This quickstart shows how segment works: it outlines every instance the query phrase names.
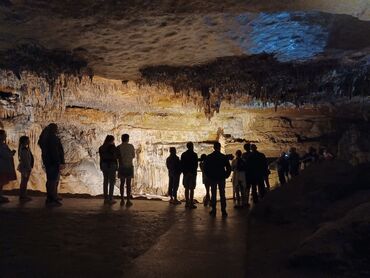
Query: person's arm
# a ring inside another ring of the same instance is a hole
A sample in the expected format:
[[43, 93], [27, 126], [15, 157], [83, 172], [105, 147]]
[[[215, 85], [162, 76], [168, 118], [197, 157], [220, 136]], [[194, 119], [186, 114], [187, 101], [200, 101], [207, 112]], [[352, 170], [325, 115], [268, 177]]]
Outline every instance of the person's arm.
[[225, 165], [226, 171], [225, 175], [226, 175], [225, 179], [226, 179], [230, 176], [231, 172], [231, 168], [229, 160], [228, 161], [227, 157], [225, 157]]
[[132, 154], [132, 158], [135, 158], [135, 150], [132, 144], [132, 151], [131, 149]]

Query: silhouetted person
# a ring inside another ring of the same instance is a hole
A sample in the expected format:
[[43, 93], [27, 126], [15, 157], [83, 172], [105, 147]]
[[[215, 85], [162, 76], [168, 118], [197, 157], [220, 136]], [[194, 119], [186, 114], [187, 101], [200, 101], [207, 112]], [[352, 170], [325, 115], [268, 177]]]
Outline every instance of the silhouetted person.
[[131, 189], [131, 181], [133, 177], [134, 173], [133, 159], [135, 158], [135, 150], [133, 145], [129, 143], [129, 135], [124, 133], [121, 137], [122, 142], [117, 148], [118, 152], [119, 164], [120, 189], [121, 199], [121, 206], [125, 205], [124, 204], [124, 188], [126, 182], [126, 187], [127, 201], [126, 206], [131, 206], [132, 204], [131, 200], [132, 196]]
[[296, 152], [296, 148], [292, 147], [289, 152], [288, 163], [289, 161], [289, 172], [292, 178], [293, 177], [299, 175], [300, 167], [300, 157], [298, 153]]
[[284, 152], [282, 152], [276, 163], [277, 163], [277, 169], [280, 185], [282, 185], [286, 184], [286, 174], [289, 170], [288, 155]]
[[41, 148], [43, 164], [45, 168], [47, 178], [46, 185], [47, 197], [46, 201], [46, 205], [51, 205], [60, 206], [61, 204], [60, 200], [58, 197], [57, 190], [60, 178], [60, 172], [64, 167], [65, 162], [64, 157], [64, 152], [63, 147], [59, 138], [57, 135], [58, 127], [55, 123], [50, 123], [41, 133], [38, 142], [38, 144]]
[[233, 174], [232, 178], [233, 188], [236, 194], [236, 203], [235, 208], [241, 207], [245, 207], [246, 205], [246, 200], [245, 196], [246, 192], [246, 177], [245, 172], [246, 166], [244, 161], [242, 158], [242, 153], [239, 149], [235, 152], [236, 157], [232, 162], [231, 169], [232, 167]]
[[203, 203], [205, 207], [206, 206], [210, 205], [210, 199], [211, 201], [210, 194], [210, 181], [207, 177], [204, 171], [204, 163], [207, 156], [206, 154], [202, 154], [200, 158], [200, 161], [199, 166], [202, 172], [202, 182], [204, 185], [206, 190], [206, 194], [203, 199]]
[[247, 143], [243, 146], [245, 151], [242, 155], [242, 158], [245, 163], [245, 171], [246, 181], [245, 196], [245, 200], [246, 206], [249, 206], [249, 199], [251, 187], [251, 172], [248, 167], [247, 160], [248, 162], [248, 158], [251, 154], [251, 144], [249, 143]]
[[198, 157], [194, 150], [194, 146], [192, 142], [188, 142], [186, 146], [188, 150], [181, 154], [181, 165], [183, 176], [183, 183], [185, 190], [186, 208], [195, 209], [196, 207], [194, 204], [194, 190], [196, 186], [196, 182], [198, 163]]
[[[247, 166], [250, 173], [250, 179], [252, 190], [252, 197], [254, 204], [258, 203], [258, 199], [264, 197], [266, 190], [265, 191], [264, 179], [268, 168], [267, 164], [267, 160], [264, 154], [258, 151], [256, 145], [252, 144], [251, 147], [251, 153], [247, 159]], [[258, 194], [256, 193], [258, 188]]]
[[181, 203], [177, 198], [177, 192], [179, 187], [179, 183], [181, 172], [181, 164], [180, 159], [176, 154], [176, 148], [174, 147], [170, 147], [170, 154], [168, 158], [166, 160], [166, 164], [168, 171], [169, 179], [168, 194], [170, 197], [170, 203], [176, 204], [181, 204]]
[[210, 179], [212, 196], [211, 194], [211, 203], [212, 209], [210, 212], [211, 217], [216, 215], [217, 186], [218, 187], [220, 196], [221, 208], [222, 214], [224, 217], [227, 216], [226, 207], [225, 187], [226, 179], [230, 176], [231, 172], [231, 168], [228, 157], [221, 153], [221, 144], [217, 142], [214, 145], [214, 152], [208, 155], [206, 159], [204, 164], [206, 176]]
[[329, 152], [326, 148], [323, 149], [323, 153], [322, 157], [323, 155], [323, 160], [332, 160], [334, 159], [334, 155]]
[[9, 202], [9, 199], [3, 196], [3, 186], [9, 183], [9, 182], [17, 179], [14, 164], [14, 160], [15, 150], [10, 150], [10, 149], [6, 142], [7, 136], [5, 130], [0, 130], [0, 204]]
[[308, 167], [311, 164], [318, 161], [319, 160], [319, 156], [316, 149], [312, 147], [309, 148], [309, 149], [302, 158], [301, 161], [303, 162], [304, 166], [304, 168]]
[[31, 200], [32, 199], [27, 196], [27, 186], [31, 173], [32, 170], [34, 166], [34, 158], [32, 153], [30, 149], [30, 141], [29, 137], [25, 136], [21, 136], [19, 140], [18, 155], [19, 163], [18, 170], [21, 174], [20, 192], [19, 196], [19, 200], [22, 202], [26, 202]]
[[113, 200], [114, 188], [116, 181], [116, 175], [118, 168], [117, 157], [117, 153], [114, 141], [116, 139], [111, 135], [107, 135], [102, 146], [99, 147], [100, 164], [100, 168], [103, 173], [103, 186], [104, 202], [112, 204], [117, 203]]

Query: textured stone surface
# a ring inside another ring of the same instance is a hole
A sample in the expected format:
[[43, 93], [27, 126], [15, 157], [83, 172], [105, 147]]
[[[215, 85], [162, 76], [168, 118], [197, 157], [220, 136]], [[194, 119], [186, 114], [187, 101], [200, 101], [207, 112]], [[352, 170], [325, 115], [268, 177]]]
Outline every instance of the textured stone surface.
[[[207, 118], [203, 110], [204, 99], [199, 91], [192, 91], [188, 94], [176, 93], [171, 87], [142, 85], [131, 82], [126, 83], [95, 77], [91, 80], [87, 75], [81, 79], [63, 74], [56, 79], [52, 92], [48, 82], [43, 78], [24, 72], [19, 80], [10, 71], [1, 71], [0, 86], [8, 93], [1, 96], [1, 127], [7, 129], [10, 145], [15, 148], [19, 137], [24, 134], [30, 135], [32, 149], [36, 156], [37, 163], [31, 179], [31, 188], [44, 190], [44, 176], [40, 160], [40, 151], [36, 143], [42, 128], [50, 122], [56, 122], [60, 127], [60, 132], [66, 153], [67, 167], [64, 172], [61, 187], [61, 192], [98, 194], [102, 192], [102, 176], [98, 168], [98, 149], [107, 134], [113, 134], [119, 144], [120, 134], [129, 133], [136, 150], [137, 158], [135, 162], [135, 186], [134, 193], [164, 195], [167, 189], [167, 172], [165, 166], [165, 159], [169, 154], [169, 147], [176, 146], [180, 155], [184, 151], [186, 142], [193, 141], [198, 154], [211, 153], [213, 141], [221, 141], [225, 153], [234, 153], [238, 149], [242, 149], [244, 139], [257, 143], [260, 150], [270, 157], [277, 157], [280, 152], [294, 145], [302, 152], [312, 145], [317, 147], [321, 144], [328, 146], [334, 153], [341, 134], [350, 126], [353, 120], [358, 120], [367, 126], [367, 122], [362, 120], [363, 115], [369, 115], [369, 110], [362, 109], [361, 115], [352, 111], [359, 105], [355, 100], [351, 100], [352, 110], [348, 108], [345, 114], [341, 114], [341, 104], [336, 107], [326, 106], [294, 108], [280, 108], [276, 111], [272, 108], [259, 108], [252, 105], [246, 106], [244, 101], [222, 101], [219, 113], [214, 113], [213, 117]], [[203, 195], [204, 190], [199, 172], [196, 195], [200, 200]], [[18, 187], [17, 183], [13, 183], [12, 187]]]
[[[220, 57], [265, 52], [274, 53], [286, 60], [312, 57], [321, 53], [329, 54], [337, 51], [363, 49], [370, 46], [369, 38], [365, 34], [369, 33], [370, 6], [367, 0], [344, 1], [326, 1], [322, 0], [312, 1], [239, 1], [231, 0], [222, 2], [216, 1], [118, 1], [114, 0], [106, 1], [91, 0], [66, 2], [37, 0], [31, 4], [27, 1], [9, 1], [0, 4], [0, 49], [12, 49], [21, 43], [36, 43], [51, 49], [61, 49], [69, 51], [88, 60], [95, 73], [101, 76], [123, 80], [140, 78], [138, 72], [139, 68], [152, 65], [195, 65]], [[316, 11], [330, 12], [324, 15]]]

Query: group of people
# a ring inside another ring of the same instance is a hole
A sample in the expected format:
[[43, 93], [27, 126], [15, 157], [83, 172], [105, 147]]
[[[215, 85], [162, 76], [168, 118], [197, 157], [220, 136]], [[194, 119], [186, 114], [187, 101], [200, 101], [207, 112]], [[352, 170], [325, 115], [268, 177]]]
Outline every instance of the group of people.
[[299, 175], [302, 164], [305, 168], [313, 163], [324, 160], [331, 160], [335, 157], [325, 148], [321, 148], [318, 153], [315, 147], [310, 147], [306, 153], [301, 157], [297, 152], [296, 148], [292, 147], [288, 152], [282, 152], [280, 156], [276, 162], [279, 181], [280, 185], [284, 185], [291, 178]]
[[128, 207], [132, 205], [131, 182], [134, 172], [133, 160], [135, 157], [135, 150], [133, 145], [129, 143], [129, 135], [124, 133], [121, 137], [122, 143], [116, 147], [115, 144], [115, 138], [111, 135], [107, 135], [102, 146], [99, 147], [100, 164], [100, 168], [103, 174], [103, 188], [104, 202], [108, 204], [112, 204], [116, 203], [113, 197], [116, 180], [117, 172], [120, 179], [120, 195], [121, 199], [120, 203], [121, 207], [125, 205], [124, 194], [125, 184], [126, 186], [126, 193], [127, 199], [126, 206]]
[[213, 145], [214, 150], [210, 155], [202, 154], [198, 160], [198, 154], [194, 152], [194, 146], [192, 142], [188, 142], [186, 151], [179, 158], [176, 153], [176, 148], [170, 147], [170, 154], [166, 161], [169, 177], [168, 195], [170, 196], [170, 202], [174, 204], [178, 204], [182, 203], [177, 199], [177, 191], [179, 186], [180, 176], [183, 173], [183, 185], [185, 189], [185, 207], [191, 209], [197, 208], [194, 202], [194, 190], [196, 186], [196, 180], [198, 164], [202, 172], [202, 180], [206, 190], [206, 195], [203, 200], [205, 206], [211, 205], [210, 215], [215, 216], [216, 212], [217, 189], [219, 191], [222, 215], [227, 217], [225, 189], [226, 180], [233, 171], [232, 181], [237, 203], [236, 207], [249, 207], [249, 192], [252, 191], [252, 199], [255, 204], [259, 199], [264, 197], [266, 190], [266, 185], [269, 189], [268, 176], [269, 172], [268, 167], [267, 160], [264, 154], [258, 151], [256, 145], [248, 143], [244, 145], [245, 152], [237, 151], [231, 165], [229, 161], [234, 156], [226, 155], [221, 153], [221, 144], [217, 142]]
[[[45, 169], [47, 181], [46, 182], [46, 193], [47, 191], [46, 205], [59, 206], [61, 205], [61, 199], [58, 195], [58, 187], [60, 176], [60, 172], [64, 167], [65, 163], [64, 158], [64, 150], [58, 135], [58, 128], [56, 124], [52, 123], [43, 129], [38, 140], [38, 144], [41, 149], [43, 165]], [[20, 172], [21, 178], [19, 194], [19, 200], [22, 202], [26, 202], [31, 201], [31, 198], [27, 196], [27, 187], [34, 164], [34, 158], [30, 146], [30, 139], [26, 136], [21, 136], [19, 140], [18, 155], [19, 164], [17, 170]], [[3, 186], [10, 182], [17, 179], [14, 160], [14, 156], [18, 152], [10, 149], [6, 142], [7, 136], [5, 130], [0, 130], [0, 203], [4, 203], [9, 202], [9, 199], [3, 196]]]
[[[187, 150], [178, 158], [175, 147], [170, 147], [170, 154], [166, 161], [169, 176], [168, 187], [168, 194], [171, 204], [181, 204], [177, 197], [181, 173], [183, 177], [183, 185], [185, 189], [185, 207], [189, 209], [195, 209], [194, 196], [198, 167], [198, 162], [202, 173], [202, 181], [206, 190], [206, 194], [203, 200], [205, 206], [211, 205], [210, 215], [216, 216], [217, 190], [219, 191], [222, 215], [227, 217], [225, 189], [226, 179], [232, 174], [233, 194], [236, 208], [242, 208], [249, 207], [249, 197], [251, 192], [252, 202], [256, 203], [265, 196], [266, 191], [270, 189], [268, 163], [265, 155], [258, 151], [255, 144], [245, 143], [244, 152], [237, 150], [234, 156], [221, 153], [221, 146], [219, 142], [214, 143], [214, 150], [210, 155], [202, 154], [199, 159], [192, 142], [186, 144]], [[120, 180], [120, 191], [121, 205], [132, 206], [131, 181], [134, 174], [133, 160], [135, 156], [135, 147], [129, 143], [129, 135], [124, 133], [121, 137], [122, 144], [115, 146], [115, 136], [107, 135], [102, 146], [99, 147], [100, 167], [103, 174], [103, 187], [104, 201], [107, 205], [116, 203], [113, 197], [117, 173]], [[21, 176], [19, 199], [22, 203], [32, 200], [27, 195], [27, 186], [34, 164], [34, 158], [30, 148], [30, 138], [22, 135], [19, 140], [18, 152], [10, 149], [6, 142], [7, 136], [5, 130], [0, 130], [0, 203], [4, 203], [9, 201], [2, 193], [3, 186], [9, 182], [17, 179], [14, 163], [14, 155], [18, 153], [19, 164], [17, 168]], [[58, 135], [58, 127], [55, 123], [51, 123], [42, 130], [38, 142], [42, 155], [42, 160], [46, 175], [46, 205], [57, 206], [62, 205], [61, 199], [58, 195], [58, 187], [61, 170], [65, 167], [64, 150]], [[305, 166], [321, 159], [333, 159], [332, 155], [325, 149], [318, 153], [312, 146], [304, 156], [300, 157], [295, 148], [291, 148], [288, 153], [283, 152], [276, 162], [280, 184], [284, 185], [289, 177], [298, 176], [302, 162]], [[126, 204], [123, 196], [126, 187]]]

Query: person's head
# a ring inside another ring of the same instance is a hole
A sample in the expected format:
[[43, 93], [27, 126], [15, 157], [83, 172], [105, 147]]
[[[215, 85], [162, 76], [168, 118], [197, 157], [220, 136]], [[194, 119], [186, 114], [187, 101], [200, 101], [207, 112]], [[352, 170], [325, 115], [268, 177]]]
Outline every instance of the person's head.
[[57, 135], [58, 129], [58, 128], [57, 124], [53, 123], [52, 123], [48, 125], [48, 134], [51, 135]]
[[296, 153], [296, 148], [295, 147], [291, 147], [289, 151], [291, 153]]
[[281, 157], [285, 157], [286, 155], [286, 153], [285, 152], [281, 152]]
[[257, 146], [255, 144], [251, 144], [251, 150], [252, 152], [256, 152], [257, 150]]
[[243, 155], [242, 154], [241, 150], [237, 150], [235, 154], [237, 158], [239, 158]]
[[114, 136], [110, 135], [107, 135], [105, 139], [103, 144], [106, 145], [114, 144]]
[[0, 130], [0, 143], [5, 143], [6, 141], [7, 136], [5, 130]]
[[221, 144], [219, 142], [215, 142], [214, 145], [214, 150], [220, 152], [221, 150]]
[[200, 157], [200, 160], [203, 161], [206, 159], [207, 155], [206, 154], [202, 154]]
[[176, 155], [176, 148], [174, 147], [170, 147], [170, 149], [169, 150], [171, 155]]
[[248, 152], [249, 152], [251, 148], [251, 144], [250, 143], [246, 143], [245, 145], [244, 143], [244, 150]]
[[121, 136], [121, 140], [123, 143], [128, 142], [129, 142], [129, 135], [128, 134], [124, 134]]
[[188, 150], [193, 150], [194, 148], [194, 146], [192, 142], [188, 142], [186, 146]]
[[30, 140], [28, 136], [21, 136], [19, 140], [19, 148], [24, 147], [28, 147], [30, 143]]

